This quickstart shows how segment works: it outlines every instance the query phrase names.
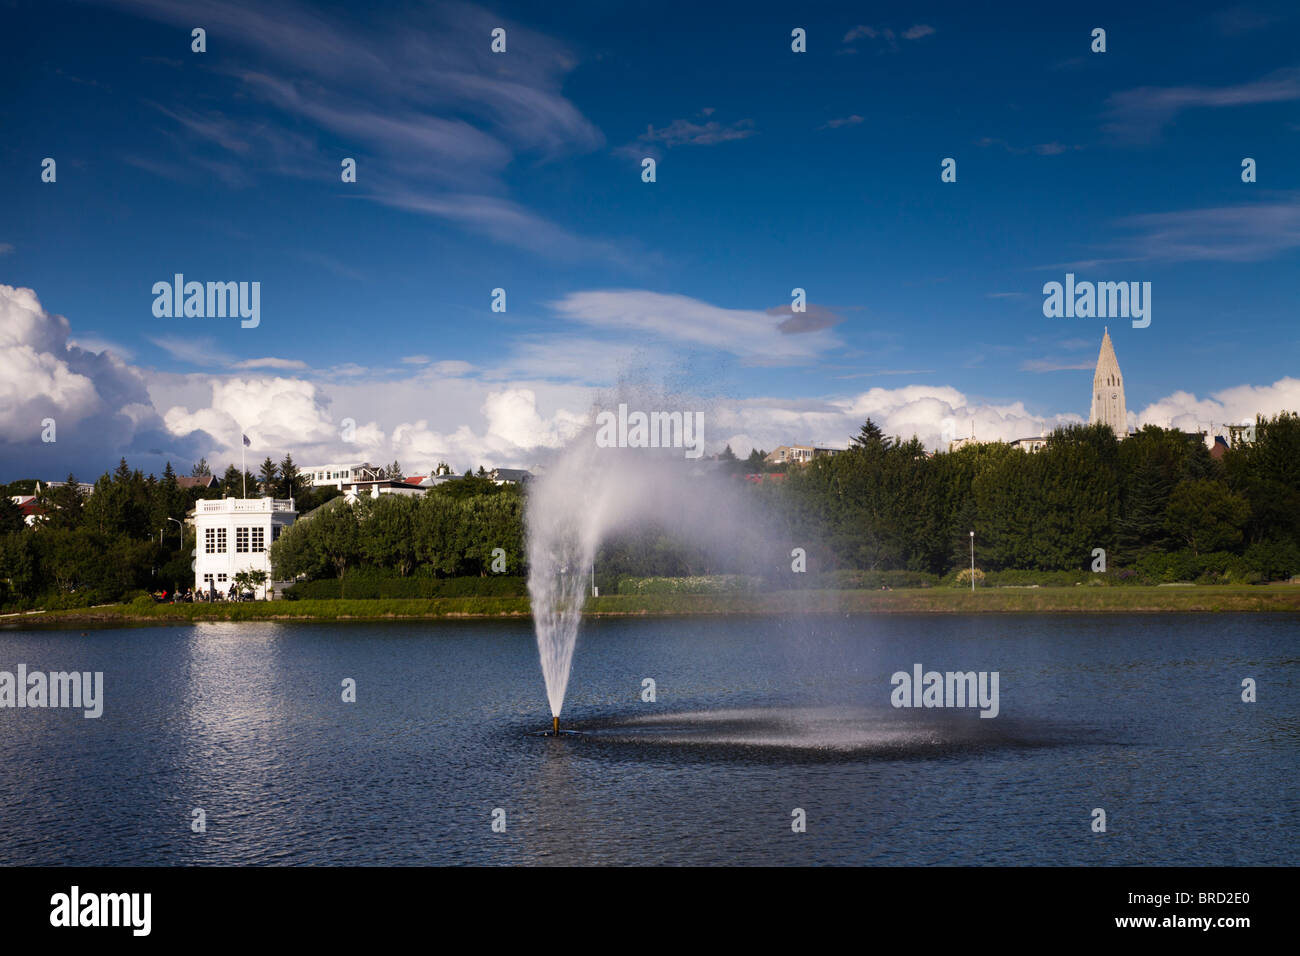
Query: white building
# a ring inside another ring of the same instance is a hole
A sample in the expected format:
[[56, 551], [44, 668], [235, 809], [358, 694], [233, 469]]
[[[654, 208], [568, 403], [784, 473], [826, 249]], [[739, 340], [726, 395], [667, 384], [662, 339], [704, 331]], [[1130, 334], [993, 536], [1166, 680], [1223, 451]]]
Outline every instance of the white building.
[[[195, 592], [214, 590], [225, 596], [233, 582], [235, 574], [246, 569], [266, 571], [269, 583], [272, 571], [269, 556], [270, 547], [284, 529], [292, 524], [297, 516], [293, 501], [268, 498], [248, 499], [223, 498], [197, 501], [188, 519], [196, 529], [195, 570]], [[266, 589], [264, 585], [256, 589], [256, 597], [263, 598]]]
[[818, 457], [829, 456], [839, 453], [842, 449], [825, 448], [811, 445], [801, 445], [787, 446], [781, 445], [766, 456], [764, 461], [769, 464], [775, 464], [794, 463], [805, 464]]
[[299, 471], [314, 487], [333, 486], [343, 489], [343, 485], [358, 482], [382, 480], [387, 477], [385, 468], [375, 466], [368, 462], [340, 463], [301, 467]]
[[1009, 443], [1010, 447], [1018, 449], [1025, 452], [1031, 453], [1040, 451], [1046, 447], [1050, 436], [1040, 435], [1013, 440]]

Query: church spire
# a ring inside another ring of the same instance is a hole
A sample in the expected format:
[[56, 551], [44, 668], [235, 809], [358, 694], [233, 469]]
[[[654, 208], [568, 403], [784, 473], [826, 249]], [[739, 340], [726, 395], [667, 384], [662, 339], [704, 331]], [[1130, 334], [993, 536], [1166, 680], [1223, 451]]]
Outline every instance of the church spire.
[[1119, 439], [1127, 435], [1127, 415], [1122, 375], [1107, 326], [1104, 333], [1094, 377], [1092, 407], [1090, 424], [1108, 424]]

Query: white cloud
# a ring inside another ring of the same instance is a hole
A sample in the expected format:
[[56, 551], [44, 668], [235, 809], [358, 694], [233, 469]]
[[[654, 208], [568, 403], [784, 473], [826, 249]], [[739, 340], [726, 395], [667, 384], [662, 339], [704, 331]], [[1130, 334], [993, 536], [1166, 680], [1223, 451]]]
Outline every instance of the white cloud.
[[163, 335], [147, 337], [149, 341], [176, 360], [202, 367], [229, 366], [235, 361], [235, 357], [217, 346], [213, 339]]
[[[125, 454], [134, 465], [157, 471], [167, 456], [180, 470], [203, 454], [215, 468], [239, 459], [241, 433], [251, 438], [250, 458], [291, 453], [302, 465], [361, 458], [380, 463], [399, 459], [412, 473], [446, 460], [456, 468], [536, 465], [580, 431], [594, 404], [608, 398], [589, 385], [592, 368], [605, 368], [617, 380], [653, 379], [645, 370], [671, 368], [676, 351], [569, 337], [528, 342], [499, 368], [483, 369], [452, 359], [409, 369], [405, 376], [357, 367], [353, 376], [139, 371], [109, 352], [95, 354], [71, 345], [68, 320], [44, 311], [32, 290], [0, 286], [0, 457], [14, 476], [64, 476], [70, 470], [91, 478]], [[1032, 413], [1023, 403], [995, 404], [973, 400], [957, 388], [940, 384], [914, 384], [805, 399], [777, 396], [700, 401], [710, 453], [729, 442], [737, 455], [801, 441], [843, 448], [867, 417], [904, 439], [916, 435], [930, 448], [973, 432], [980, 440], [1015, 439], [1086, 419], [1076, 412]], [[595, 302], [570, 296], [576, 312], [593, 307], [585, 322], [658, 339], [699, 340], [674, 324], [685, 316], [709, 331], [703, 341], [719, 349], [736, 338], [806, 341], [813, 336], [781, 336], [769, 328], [778, 318], [759, 311], [726, 310], [681, 297], [655, 298], [651, 293], [597, 293]], [[1300, 408], [1300, 378], [1284, 378], [1267, 386], [1239, 385], [1201, 397], [1180, 390], [1130, 416], [1132, 423], [1170, 424], [1190, 430]], [[58, 419], [58, 443], [44, 446], [38, 439], [43, 416]], [[626, 377], [603, 364], [627, 356]], [[351, 441], [344, 441], [343, 422], [355, 423]], [[1086, 414], [1086, 387], [1077, 403]]]
[[780, 322], [765, 310], [728, 309], [685, 296], [637, 290], [604, 290], [574, 293], [551, 305], [553, 309], [568, 319], [598, 329], [634, 334], [648, 341], [663, 340], [730, 352], [751, 365], [792, 365], [806, 363], [839, 344], [835, 336], [825, 329], [802, 334], [782, 334]]
[[168, 410], [164, 417], [167, 429], [174, 435], [187, 436], [196, 431], [205, 432], [226, 449], [239, 449], [241, 433], [248, 435], [256, 448], [290, 448], [330, 442], [338, 438], [338, 431], [326, 410], [327, 400], [319, 392], [315, 384], [302, 379], [278, 378], [212, 379], [210, 404], [192, 411], [178, 405]]
[[[40, 468], [43, 475], [63, 473], [82, 454], [128, 449], [133, 436], [158, 426], [158, 415], [149, 413], [148, 395], [142, 376], [113, 352], [88, 350], [71, 342], [69, 320], [44, 310], [34, 290], [0, 284], [0, 458], [14, 468], [21, 456], [23, 464]], [[46, 444], [40, 438], [45, 418], [55, 419], [57, 441]], [[36, 455], [22, 453], [23, 449], [39, 449]]]
[[1188, 431], [1207, 429], [1212, 422], [1217, 427], [1227, 423], [1253, 423], [1258, 413], [1270, 417], [1284, 411], [1300, 412], [1300, 378], [1285, 377], [1268, 386], [1239, 385], [1215, 392], [1206, 398], [1199, 398], [1190, 392], [1180, 391], [1149, 405], [1135, 416], [1130, 413], [1138, 425], [1152, 424], [1164, 427], [1176, 427]]
[[309, 367], [305, 361], [272, 357], [264, 357], [239, 361], [232, 364], [231, 368], [242, 370], [246, 369], [267, 368], [286, 370], [303, 370]]

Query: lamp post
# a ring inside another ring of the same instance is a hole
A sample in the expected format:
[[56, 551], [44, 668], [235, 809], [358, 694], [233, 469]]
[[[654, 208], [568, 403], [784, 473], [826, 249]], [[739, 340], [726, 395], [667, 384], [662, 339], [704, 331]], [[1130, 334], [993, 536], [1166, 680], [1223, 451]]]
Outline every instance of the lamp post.
[[167, 520], [173, 522], [177, 524], [181, 534], [181, 539], [180, 546], [183, 547], [183, 531], [184, 531], [182, 522], [177, 519], [172, 518], [168, 517]]
[[975, 572], [974, 549], [974, 541], [975, 533], [972, 529], [969, 533], [970, 534], [971, 554], [971, 582], [972, 594], [975, 590]]

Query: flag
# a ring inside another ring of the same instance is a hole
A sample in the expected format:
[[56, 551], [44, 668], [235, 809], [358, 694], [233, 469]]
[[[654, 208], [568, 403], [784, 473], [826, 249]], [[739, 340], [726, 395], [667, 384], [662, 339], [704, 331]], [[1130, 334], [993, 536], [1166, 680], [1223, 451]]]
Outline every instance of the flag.
[[251, 446], [251, 442], [247, 435], [244, 434], [242, 435], [243, 445], [247, 447]]

